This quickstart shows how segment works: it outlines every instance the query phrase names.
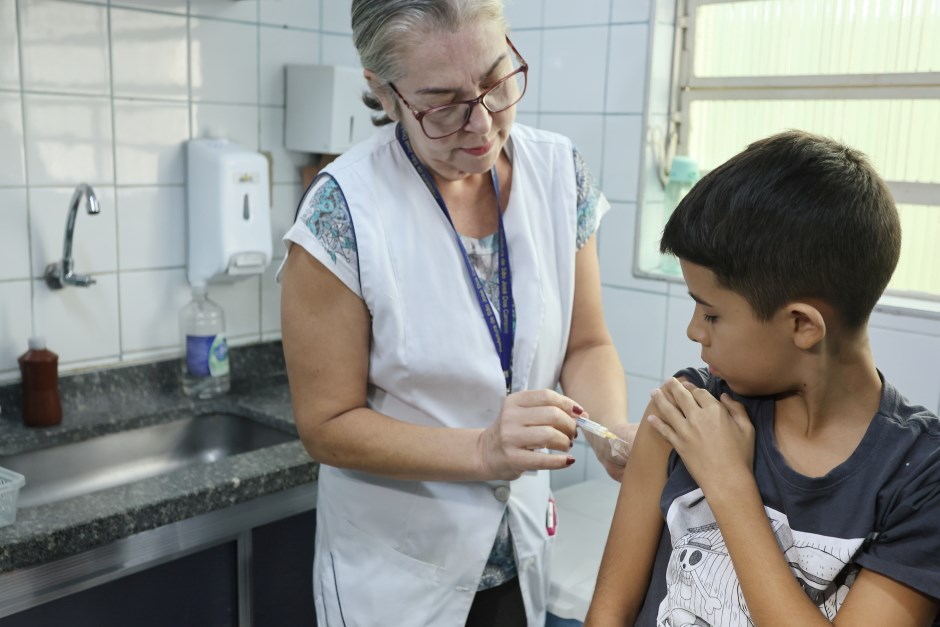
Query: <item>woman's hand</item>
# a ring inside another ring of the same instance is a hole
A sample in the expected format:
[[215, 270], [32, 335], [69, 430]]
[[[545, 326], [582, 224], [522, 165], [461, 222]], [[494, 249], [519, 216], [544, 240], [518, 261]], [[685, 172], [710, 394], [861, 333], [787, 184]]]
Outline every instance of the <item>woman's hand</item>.
[[577, 433], [574, 419], [576, 403], [571, 399], [548, 389], [516, 392], [506, 397], [500, 414], [494, 423], [482, 432], [479, 442], [479, 450], [483, 476], [487, 479], [514, 480], [524, 472], [532, 470], [565, 468], [575, 462], [572, 456], [540, 452], [539, 449], [548, 449], [568, 453]]
[[607, 427], [611, 432], [626, 442], [626, 444], [587, 433], [585, 434], [598, 459], [610, 477], [618, 482], [622, 480], [623, 472], [638, 428], [638, 424], [623, 422]]
[[729, 485], [722, 479], [740, 476], [740, 472], [752, 473], [755, 438], [754, 430], [744, 406], [723, 393], [719, 402], [706, 390], [671, 378], [660, 388], [651, 393], [656, 413], [648, 415], [648, 420], [654, 428], [677, 452], [692, 476], [707, 496], [711, 486]]

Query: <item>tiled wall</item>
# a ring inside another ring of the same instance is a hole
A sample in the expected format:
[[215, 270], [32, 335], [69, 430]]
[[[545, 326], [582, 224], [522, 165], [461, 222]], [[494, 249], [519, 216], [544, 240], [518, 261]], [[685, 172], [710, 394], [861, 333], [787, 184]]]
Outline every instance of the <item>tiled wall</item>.
[[[655, 176], [643, 129], [648, 126], [666, 128], [676, 0], [545, 2], [540, 24], [537, 18], [539, 2], [514, 2], [520, 17], [528, 20], [525, 30], [530, 42], [542, 42], [540, 102], [522, 119], [570, 135], [588, 159], [613, 207], [600, 229], [599, 246], [606, 318], [628, 377], [629, 413], [634, 422], [642, 416], [651, 390], [680, 368], [701, 364], [698, 347], [684, 333], [694, 307], [682, 284], [633, 277], [637, 209], [642, 202], [655, 208], [662, 198], [662, 190]], [[935, 364], [940, 356], [940, 319], [875, 311], [869, 333], [876, 362], [886, 377], [913, 401], [940, 412], [940, 375]], [[576, 448], [578, 463], [553, 475], [553, 485], [557, 487], [606, 475], [594, 456]], [[517, 23], [516, 10], [509, 10], [511, 21]], [[598, 68], [607, 79], [599, 82]]]
[[[166, 356], [177, 353], [177, 310], [186, 302], [183, 141], [212, 132], [272, 153], [274, 161], [274, 238], [287, 228], [301, 190], [298, 171], [311, 157], [283, 150], [283, 64], [290, 62], [358, 64], [348, 31], [349, 0], [127, 0], [108, 3], [59, 0], [0, 0], [0, 379], [17, 379], [15, 359], [31, 334], [45, 334], [65, 369]], [[631, 417], [641, 416], [650, 390], [678, 368], [698, 363], [698, 350], [684, 335], [692, 304], [682, 285], [632, 277], [636, 212], [641, 197], [654, 204], [662, 193], [642, 166], [646, 123], [661, 125], [666, 118], [674, 0], [506, 0], [514, 42], [532, 67], [529, 91], [520, 105], [519, 121], [570, 135], [585, 157], [614, 207], [601, 228], [600, 249], [606, 315], [628, 375]], [[934, 363], [940, 352], [940, 320], [876, 313], [870, 332], [876, 358], [884, 373], [912, 398], [934, 410], [940, 409], [940, 380]], [[211, 290], [211, 297], [224, 305], [233, 343], [279, 337], [278, 288], [272, 277], [276, 259], [269, 274]], [[59, 258], [68, 198], [80, 180], [93, 184], [104, 206], [99, 216], [79, 215], [75, 237], [76, 270], [95, 274], [97, 286], [50, 292], [40, 278], [44, 264]], [[578, 454], [579, 462], [556, 476], [559, 486], [603, 473], [590, 455]]]
[[[283, 149], [285, 63], [333, 63], [359, 66], [349, 30], [349, 2], [334, 0], [135, 0], [84, 2], [60, 0], [0, 0], [0, 321], [0, 381], [18, 378], [15, 357], [24, 351], [29, 335], [46, 335], [49, 347], [60, 354], [61, 370], [170, 356], [178, 352], [177, 310], [189, 299], [185, 271], [185, 178], [183, 143], [194, 136], [219, 135], [273, 155], [273, 231], [281, 234], [290, 222], [300, 194], [300, 170], [312, 157]], [[210, 296], [224, 307], [233, 344], [279, 337], [279, 293], [271, 277], [276, 259], [269, 274], [210, 289]], [[98, 283], [90, 288], [48, 289], [41, 278], [45, 265], [60, 258], [68, 203], [75, 184], [85, 181], [93, 186], [103, 208], [98, 216], [78, 215], [73, 250], [77, 273], [91, 273]], [[275, 241], [275, 256], [282, 256], [282, 245]]]

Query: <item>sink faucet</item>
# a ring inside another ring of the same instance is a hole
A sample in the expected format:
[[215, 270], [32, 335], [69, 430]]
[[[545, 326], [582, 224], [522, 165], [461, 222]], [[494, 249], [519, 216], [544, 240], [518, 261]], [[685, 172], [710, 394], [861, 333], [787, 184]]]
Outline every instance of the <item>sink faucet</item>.
[[96, 283], [95, 279], [88, 275], [79, 275], [74, 273], [74, 261], [72, 257], [72, 242], [78, 207], [84, 198], [88, 214], [93, 215], [100, 213], [100, 206], [93, 189], [87, 183], [81, 183], [76, 188], [71, 198], [66, 225], [63, 249], [63, 256], [60, 261], [51, 263], [45, 269], [45, 280], [51, 289], [60, 289], [67, 285], [86, 287]]

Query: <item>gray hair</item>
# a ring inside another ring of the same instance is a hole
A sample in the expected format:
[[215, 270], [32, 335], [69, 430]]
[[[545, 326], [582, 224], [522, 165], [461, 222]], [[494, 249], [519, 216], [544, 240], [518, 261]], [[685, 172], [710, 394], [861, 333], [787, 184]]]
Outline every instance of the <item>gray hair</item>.
[[[492, 20], [508, 28], [503, 12], [503, 0], [353, 0], [351, 14], [353, 41], [357, 49], [362, 66], [376, 74], [382, 84], [373, 88], [386, 89], [385, 85], [401, 79], [407, 71], [400, 60], [408, 42], [417, 35], [445, 31], [455, 32], [463, 26], [482, 20]], [[380, 101], [372, 91], [366, 91], [363, 95], [363, 101], [369, 108], [381, 113], [373, 118], [374, 125], [381, 126], [392, 121], [383, 111]]]

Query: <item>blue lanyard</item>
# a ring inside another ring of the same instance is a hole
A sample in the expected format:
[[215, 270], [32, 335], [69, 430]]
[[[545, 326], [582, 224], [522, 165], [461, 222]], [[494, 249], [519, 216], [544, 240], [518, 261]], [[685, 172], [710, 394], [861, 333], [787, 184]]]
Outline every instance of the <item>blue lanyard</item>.
[[505, 380], [507, 394], [511, 393], [512, 377], [512, 354], [514, 342], [514, 303], [511, 286], [511, 272], [508, 253], [508, 245], [505, 234], [499, 198], [499, 184], [495, 166], [490, 170], [495, 192], [498, 221], [498, 259], [497, 274], [499, 282], [499, 305], [500, 313], [499, 324], [480, 279], [475, 270], [450, 216], [444, 200], [436, 186], [429, 171], [417, 157], [400, 123], [396, 129], [396, 136], [405, 153], [433, 196], [454, 231], [456, 241], [461, 253], [496, 351], [499, 356]]

